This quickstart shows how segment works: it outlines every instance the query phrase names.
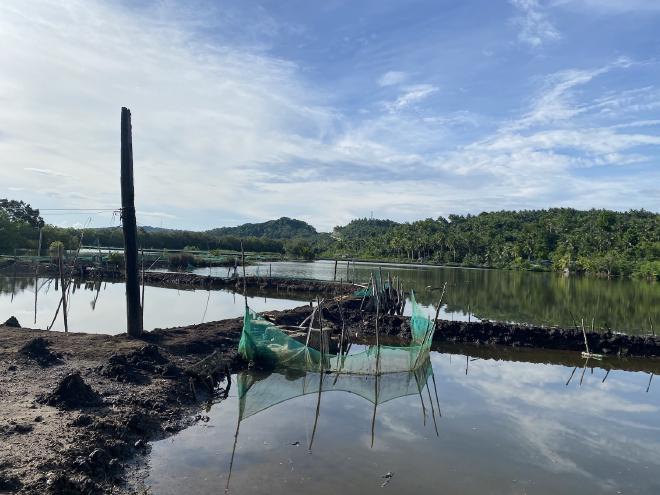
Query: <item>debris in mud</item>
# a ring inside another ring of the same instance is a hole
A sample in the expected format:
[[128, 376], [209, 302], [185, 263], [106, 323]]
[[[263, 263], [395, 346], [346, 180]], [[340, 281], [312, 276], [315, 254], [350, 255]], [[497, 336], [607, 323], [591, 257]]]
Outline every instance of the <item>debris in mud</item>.
[[41, 397], [38, 402], [67, 409], [81, 408], [98, 406], [102, 404], [102, 399], [90, 386], [86, 384], [80, 375], [80, 373], [76, 371], [65, 376], [54, 391]]
[[8, 320], [5, 321], [4, 325], [10, 327], [17, 328], [21, 328], [21, 326], [19, 322], [15, 316], [11, 316]]
[[394, 473], [390, 472], [389, 472], [382, 476], [385, 480], [381, 485], [381, 487], [385, 487], [390, 482], [394, 475]]
[[9, 424], [0, 426], [0, 433], [6, 435], [21, 434], [25, 434], [30, 433], [33, 429], [33, 425], [26, 423], [20, 423], [12, 422]]
[[41, 367], [47, 367], [56, 364], [62, 363], [62, 359], [61, 355], [53, 352], [49, 349], [49, 343], [44, 337], [37, 337], [27, 342], [19, 351], [19, 354], [29, 359], [37, 362]]

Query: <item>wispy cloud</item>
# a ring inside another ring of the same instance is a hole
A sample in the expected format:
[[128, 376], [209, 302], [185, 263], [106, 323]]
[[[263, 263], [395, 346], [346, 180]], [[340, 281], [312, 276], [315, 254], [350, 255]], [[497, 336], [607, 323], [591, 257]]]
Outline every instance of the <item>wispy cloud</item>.
[[520, 29], [518, 36], [519, 41], [533, 47], [539, 47], [545, 42], [557, 40], [561, 38], [560, 33], [551, 22], [543, 8], [537, 0], [510, 0], [510, 3], [519, 11], [513, 19], [514, 24]]
[[388, 71], [381, 76], [378, 81], [378, 84], [382, 87], [397, 85], [405, 82], [408, 77], [407, 72], [397, 71]]
[[30, 167], [25, 167], [24, 170], [38, 174], [46, 176], [55, 177], [68, 177], [68, 175], [60, 172], [54, 171], [49, 169], [45, 169]]
[[[310, 75], [324, 63], [286, 56], [272, 49], [281, 34], [294, 32], [266, 12], [245, 32], [240, 32], [244, 17], [229, 18], [208, 4], [165, 2], [128, 10], [120, 4], [98, 0], [33, 1], [8, 0], [0, 4], [0, 98], [5, 132], [0, 141], [0, 161], [3, 165], [0, 194], [18, 193], [37, 207], [119, 207], [118, 127], [120, 106], [129, 106], [133, 117], [137, 209], [176, 221], [177, 226], [214, 226], [283, 215], [301, 217], [323, 230], [370, 212], [400, 220], [500, 208], [565, 206], [657, 209], [659, 170], [647, 165], [658, 152], [656, 117], [660, 93], [653, 76], [642, 82], [627, 72], [656, 74], [657, 66], [634, 64], [623, 58], [590, 66], [558, 59], [555, 71], [540, 65], [492, 85], [488, 78], [452, 82], [449, 54], [447, 70], [425, 73], [421, 64], [407, 66], [408, 51], [392, 55], [377, 36], [351, 54], [371, 68], [364, 79], [321, 83]], [[538, 2], [515, 1], [520, 16], [531, 19], [529, 33], [544, 32], [545, 10]], [[630, 175], [584, 177], [595, 168], [647, 164]], [[509, 82], [518, 82], [514, 98], [500, 102]], [[489, 58], [489, 64], [500, 64], [504, 48], [498, 48], [498, 56]]]
[[395, 101], [386, 104], [387, 108], [391, 111], [401, 110], [405, 108], [420, 102], [439, 90], [436, 86], [429, 84], [418, 84], [416, 85], [407, 86], [403, 88], [404, 91], [397, 97]]

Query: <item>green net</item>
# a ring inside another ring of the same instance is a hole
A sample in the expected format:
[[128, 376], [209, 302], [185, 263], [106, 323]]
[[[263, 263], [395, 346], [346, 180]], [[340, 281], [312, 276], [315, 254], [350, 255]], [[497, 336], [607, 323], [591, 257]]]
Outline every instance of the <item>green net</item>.
[[411, 294], [413, 313], [411, 320], [412, 343], [408, 346], [369, 346], [361, 352], [350, 354], [336, 354], [324, 353], [293, 338], [284, 330], [262, 318], [247, 307], [245, 312], [243, 329], [239, 346], [239, 353], [245, 360], [257, 362], [266, 367], [295, 369], [303, 371], [316, 371], [320, 370], [346, 374], [375, 374], [401, 372], [416, 369], [428, 354], [436, 326], [422, 311], [417, 304], [413, 294]]
[[376, 406], [401, 397], [422, 394], [432, 373], [432, 367], [428, 355], [415, 370], [367, 376], [346, 374], [336, 375], [316, 372], [288, 373], [268, 373], [251, 371], [240, 373], [237, 378], [239, 403], [239, 415], [242, 420], [283, 402], [305, 395], [337, 391], [351, 393], [363, 398]]

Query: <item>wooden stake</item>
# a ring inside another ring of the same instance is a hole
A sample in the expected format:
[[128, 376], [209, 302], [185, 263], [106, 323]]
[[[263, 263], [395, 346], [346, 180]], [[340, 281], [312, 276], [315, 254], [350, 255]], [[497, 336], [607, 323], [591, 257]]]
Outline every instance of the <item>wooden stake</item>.
[[144, 329], [144, 307], [145, 285], [145, 274], [144, 255], [144, 251], [145, 250], [141, 249], [141, 285], [142, 283], [141, 292], [141, 325]]
[[128, 108], [122, 107], [121, 114], [121, 190], [122, 204], [121, 215], [124, 240], [125, 268], [127, 315], [127, 334], [132, 337], [140, 337], [142, 333], [142, 320], [140, 304], [140, 294], [138, 278], [137, 245], [137, 229], [134, 199], [133, 160], [131, 114]]
[[240, 244], [241, 248], [242, 265], [243, 277], [243, 292], [245, 303], [245, 307], [247, 308], [248, 307], [246, 290], [246, 279], [245, 258], [245, 254], [242, 240]]
[[40, 255], [42, 242], [42, 227], [39, 230], [39, 236], [37, 254], [37, 258], [35, 266], [35, 289], [34, 312], [34, 324], [36, 324], [37, 316], [38, 289], [38, 275], [40, 259]]
[[337, 270], [338, 260], [335, 260], [334, 269], [333, 281], [336, 281], [337, 274]]
[[60, 280], [62, 295], [61, 299], [63, 311], [63, 319], [64, 323], [65, 333], [68, 333], [67, 307], [66, 297], [66, 293], [67, 287], [65, 283], [64, 275], [63, 262], [63, 248], [61, 245], [59, 248], [59, 255], [58, 260]]

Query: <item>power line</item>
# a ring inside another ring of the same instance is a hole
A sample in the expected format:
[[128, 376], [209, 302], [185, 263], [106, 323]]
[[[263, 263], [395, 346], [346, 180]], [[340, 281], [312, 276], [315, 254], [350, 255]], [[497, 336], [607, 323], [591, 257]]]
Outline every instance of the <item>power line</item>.
[[122, 208], [38, 208], [39, 211], [116, 211]]

